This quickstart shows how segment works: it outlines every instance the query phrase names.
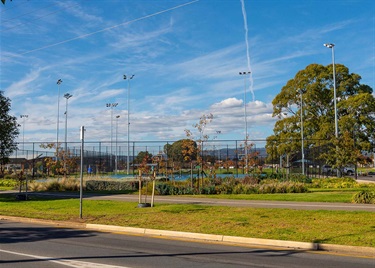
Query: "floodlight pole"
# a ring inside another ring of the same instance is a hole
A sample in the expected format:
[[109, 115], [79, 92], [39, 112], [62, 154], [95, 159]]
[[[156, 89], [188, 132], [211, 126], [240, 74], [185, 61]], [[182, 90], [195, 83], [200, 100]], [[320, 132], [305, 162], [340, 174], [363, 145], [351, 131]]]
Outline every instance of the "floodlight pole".
[[117, 174], [118, 164], [118, 118], [120, 118], [120, 115], [117, 115], [116, 118], [116, 127], [115, 144], [116, 148], [115, 149], [115, 174]]
[[59, 106], [60, 100], [59, 102], [60, 94], [60, 86], [63, 81], [60, 79], [58, 79], [57, 83], [58, 87], [58, 91], [57, 108], [57, 130], [56, 147], [56, 161], [58, 160], [58, 156], [59, 140], [59, 108], [60, 104]]
[[301, 151], [302, 171], [302, 175], [305, 175], [305, 164], [304, 147], [304, 136], [303, 119], [303, 91], [301, 90], [297, 91], [300, 93], [301, 109], [300, 113], [301, 125]]
[[119, 104], [117, 103], [108, 103], [107, 102], [106, 107], [110, 107], [111, 109], [111, 128], [110, 145], [110, 166], [112, 169], [112, 153], [113, 155], [112, 150], [113, 152], [112, 148], [113, 144], [112, 145], [113, 141], [113, 108], [117, 106]]
[[67, 150], [67, 127], [68, 111], [68, 99], [72, 97], [72, 95], [68, 93], [67, 93], [63, 95], [66, 99], [66, 104], [65, 119], [65, 153]]
[[66, 167], [67, 155], [68, 157], [67, 150], [67, 127], [68, 111], [68, 99], [72, 97], [72, 95], [68, 93], [67, 93], [63, 95], [66, 99], [66, 103], [65, 120], [65, 152], [64, 167], [64, 171], [65, 175], [67, 174]]
[[[335, 45], [331, 43], [325, 43], [324, 46], [331, 49], [332, 53], [332, 59], [333, 73], [334, 91], [334, 111], [335, 129], [335, 133], [336, 141], [338, 138], [338, 125], [337, 106], [337, 96], [336, 83], [336, 79], [335, 62], [334, 47]], [[336, 168], [337, 172], [337, 176], [339, 176], [339, 170], [340, 169]], [[337, 151], [337, 145], [336, 147], [336, 153]]]
[[28, 115], [24, 114], [25, 115], [20, 115], [20, 118], [23, 119], [23, 144], [22, 149], [24, 154], [24, 140], [25, 126], [25, 121], [28, 117]]
[[128, 85], [127, 100], [128, 111], [127, 112], [127, 173], [129, 176], [130, 162], [130, 140], [130, 79], [131, 81], [134, 77], [134, 73], [133, 75], [130, 75], [130, 77], [127, 77], [127, 75], [123, 75], [123, 79], [128, 81]]
[[239, 76], [240, 75], [244, 76], [244, 111], [245, 129], [245, 171], [247, 175], [248, 173], [248, 154], [247, 150], [248, 144], [248, 131], [247, 120], [247, 116], [246, 97], [246, 92], [247, 94], [246, 85], [246, 79], [248, 74], [249, 76], [251, 72], [249, 71], [245, 71], [243, 72], [239, 72]]
[[324, 44], [324, 46], [331, 49], [332, 51], [332, 57], [333, 73], [334, 91], [334, 107], [335, 125], [335, 137], [338, 138], [338, 126], [337, 109], [337, 98], [336, 81], [335, 63], [334, 48], [335, 44]]

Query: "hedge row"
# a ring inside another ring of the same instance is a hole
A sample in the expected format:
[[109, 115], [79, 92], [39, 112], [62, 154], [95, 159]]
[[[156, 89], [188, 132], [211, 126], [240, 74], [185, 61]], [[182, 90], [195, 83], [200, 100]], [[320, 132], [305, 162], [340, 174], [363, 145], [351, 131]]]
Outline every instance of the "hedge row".
[[12, 179], [0, 179], [0, 186], [5, 187], [15, 187], [19, 184], [18, 180]]
[[28, 186], [29, 190], [38, 192], [39, 191], [79, 191], [80, 187], [80, 181], [75, 179], [71, 179], [67, 178], [69, 179], [52, 180], [44, 182], [40, 182], [36, 181], [30, 182]]
[[118, 191], [133, 190], [137, 190], [138, 188], [138, 182], [130, 181], [106, 181], [88, 180], [90, 181], [86, 181], [86, 191]]
[[156, 184], [156, 194], [161, 195], [173, 195], [196, 194], [258, 194], [281, 193], [301, 193], [308, 192], [308, 188], [304, 183], [296, 182], [276, 182], [260, 184], [246, 184], [238, 183], [220, 184], [216, 185], [212, 184], [211, 185], [207, 185], [198, 189], [190, 186], [186, 184], [174, 185], [172, 183], [165, 182]]
[[336, 189], [353, 188], [359, 187], [359, 183], [353, 178], [322, 178], [320, 179], [313, 179], [311, 184], [310, 187], [313, 188], [332, 188]]

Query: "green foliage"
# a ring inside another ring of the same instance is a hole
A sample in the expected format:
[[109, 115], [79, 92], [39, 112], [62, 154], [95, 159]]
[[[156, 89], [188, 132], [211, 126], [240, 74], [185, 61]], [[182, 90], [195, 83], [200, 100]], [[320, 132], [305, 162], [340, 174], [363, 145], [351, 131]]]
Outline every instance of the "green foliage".
[[44, 182], [36, 182], [36, 181], [29, 183], [28, 188], [32, 191], [38, 192], [39, 191], [79, 191], [80, 189], [80, 184], [79, 180], [68, 178], [67, 179], [55, 180], [51, 180]]
[[208, 186], [202, 187], [200, 193], [200, 194], [204, 194], [208, 195], [213, 194], [217, 194], [216, 189], [214, 185], [210, 185]]
[[333, 143], [328, 146], [328, 150], [320, 156], [323, 159], [325, 159], [326, 163], [332, 165], [332, 167], [342, 170], [346, 165], [356, 163], [362, 153], [355, 147], [357, 147], [355, 143], [353, 133], [348, 133], [350, 132], [346, 131], [340, 135], [337, 139], [333, 139]]
[[171, 195], [171, 194], [173, 191], [173, 186], [169, 184], [163, 183], [161, 184], [156, 184], [155, 189], [157, 194], [162, 195]]
[[87, 181], [86, 182], [86, 191], [116, 191], [133, 190], [137, 189], [138, 185], [138, 183], [133, 181], [103, 181], [93, 180], [89, 180]]
[[329, 188], [333, 189], [346, 188], [356, 188], [360, 186], [360, 184], [356, 182], [357, 181], [353, 178], [326, 178], [322, 179], [312, 179], [312, 184], [308, 187], [315, 188]]
[[233, 189], [233, 194], [255, 194], [259, 193], [259, 186], [246, 184], [237, 184]]
[[263, 194], [274, 193], [303, 193], [308, 192], [308, 188], [307, 187], [304, 183], [296, 182], [292, 182], [288, 181], [290, 182], [281, 182], [269, 183], [260, 185], [258, 194], [259, 193]]
[[[54, 192], [67, 191], [76, 192], [80, 190], [80, 181], [76, 179], [70, 178], [66, 178], [68, 179], [53, 180], [42, 182], [36, 182], [36, 181], [29, 183], [28, 188], [32, 191], [38, 192], [45, 191], [50, 191]], [[88, 180], [84, 186], [84, 191], [117, 191], [136, 190], [139, 184], [135, 182], [125, 181], [106, 181]]]
[[168, 144], [164, 146], [164, 152], [168, 154], [168, 158], [173, 160], [173, 162], [180, 162], [180, 163], [193, 160], [196, 160], [197, 148], [197, 143], [194, 141], [190, 139], [182, 139], [173, 143], [172, 145]]
[[17, 148], [16, 138], [18, 137], [19, 133], [17, 121], [16, 117], [10, 115], [9, 113], [11, 109], [11, 102], [9, 98], [7, 98], [3, 95], [3, 91], [0, 91], [0, 177], [4, 176], [4, 172], [5, 166], [9, 161], [9, 157]]
[[155, 188], [156, 194], [161, 195], [192, 195], [197, 193], [196, 190], [195, 190], [190, 186], [186, 184], [182, 184], [175, 186], [169, 183], [158, 183], [160, 184], [156, 184]]
[[207, 195], [226, 194], [250, 194], [281, 193], [303, 193], [308, 192], [308, 188], [305, 183], [289, 181], [282, 182], [275, 180], [264, 180], [259, 183], [257, 178], [246, 177], [245, 179], [238, 179], [231, 177], [225, 178], [217, 178], [207, 181], [199, 190], [193, 189], [186, 183], [181, 183], [173, 185], [169, 182], [161, 182], [156, 185], [156, 193], [162, 195], [169, 195], [173, 194], [177, 195], [188, 194], [203, 194]]
[[362, 191], [357, 193], [353, 196], [352, 201], [353, 203], [370, 204], [375, 204], [375, 191]]
[[[325, 66], [317, 64], [310, 64], [305, 69], [298, 72], [293, 79], [289, 80], [272, 102], [273, 106], [273, 116], [279, 118], [274, 127], [274, 135], [267, 138], [266, 150], [269, 156], [276, 159], [282, 155], [290, 156], [301, 151], [301, 110], [303, 117], [303, 133], [305, 141], [305, 147], [313, 150], [326, 145], [332, 149], [330, 153], [325, 155], [332, 164], [341, 167], [354, 162], [359, 151], [370, 149], [370, 141], [375, 139], [375, 122], [373, 118], [373, 111], [375, 111], [375, 100], [372, 88], [366, 85], [360, 84], [361, 77], [357, 74], [351, 73], [345, 65], [335, 64], [336, 70], [336, 82], [338, 127], [341, 133], [340, 140], [336, 140], [334, 133], [335, 112], [333, 99], [334, 93], [332, 65]], [[300, 92], [302, 90], [302, 103]]]
[[13, 174], [5, 174], [4, 179], [14, 179], [18, 180], [19, 178], [19, 174], [15, 173], [11, 173]]
[[139, 152], [135, 159], [135, 163], [141, 163], [146, 159], [147, 164], [148, 163], [151, 163], [152, 155], [152, 154], [146, 151], [143, 151]]
[[0, 179], [0, 186], [3, 187], [16, 187], [18, 185], [18, 181], [13, 179], [9, 179], [5, 178], [6, 179]]

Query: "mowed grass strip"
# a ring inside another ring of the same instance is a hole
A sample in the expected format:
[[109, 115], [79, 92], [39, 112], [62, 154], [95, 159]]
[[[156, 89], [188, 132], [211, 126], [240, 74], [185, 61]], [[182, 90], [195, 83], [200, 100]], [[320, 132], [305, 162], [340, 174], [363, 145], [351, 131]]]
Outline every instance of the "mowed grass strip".
[[34, 197], [28, 201], [14, 201], [14, 195], [0, 195], [0, 214], [4, 215], [26, 217], [42, 219], [81, 222], [145, 228], [225, 235], [246, 237], [323, 243], [358, 246], [375, 247], [375, 213], [358, 211], [328, 211], [320, 210], [316, 211], [306, 210], [250, 208], [218, 207], [214, 206], [175, 204], [158, 204], [153, 208], [137, 208], [137, 203], [131, 202], [83, 200], [83, 220], [79, 219], [79, 199], [53, 200], [41, 200]]
[[329, 192], [321, 191], [316, 191], [308, 193], [286, 193], [262, 194], [233, 194], [211, 195], [184, 195], [184, 197], [208, 198], [223, 199], [253, 200], [281, 201], [311, 202], [328, 202], [351, 203], [353, 195], [359, 191], [333, 191]]

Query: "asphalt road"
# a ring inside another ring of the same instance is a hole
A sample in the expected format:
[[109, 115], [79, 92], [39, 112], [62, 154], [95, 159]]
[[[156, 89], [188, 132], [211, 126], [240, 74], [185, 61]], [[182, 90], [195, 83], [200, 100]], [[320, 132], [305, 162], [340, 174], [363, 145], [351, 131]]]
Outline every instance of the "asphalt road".
[[56, 268], [68, 267], [85, 268], [147, 267], [161, 267], [165, 268], [172, 267], [228, 268], [235, 267], [263, 267], [276, 268], [280, 267], [301, 268], [309, 267], [374, 268], [375, 258], [360, 258], [328, 254], [271, 248], [262, 248], [233, 246], [211, 243], [193, 242], [116, 234], [65, 228], [58, 228], [45, 225], [22, 223], [0, 220], [0, 267], [4, 268], [43, 267]]

